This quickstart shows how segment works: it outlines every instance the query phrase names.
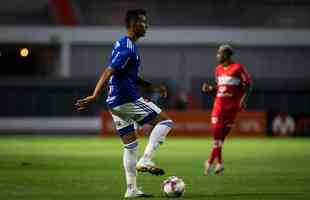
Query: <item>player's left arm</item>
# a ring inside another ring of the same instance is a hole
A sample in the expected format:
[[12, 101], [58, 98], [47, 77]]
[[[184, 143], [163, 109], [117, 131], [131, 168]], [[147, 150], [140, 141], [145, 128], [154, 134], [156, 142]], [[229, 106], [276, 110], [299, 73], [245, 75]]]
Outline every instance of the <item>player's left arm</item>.
[[159, 85], [154, 85], [149, 82], [145, 80], [140, 77], [138, 77], [137, 82], [136, 82], [138, 86], [142, 88], [147, 91], [153, 92], [157, 92], [163, 97], [167, 97], [167, 88], [165, 86]]
[[249, 96], [252, 90], [253, 85], [250, 74], [248, 72], [244, 66], [241, 66], [239, 71], [242, 85], [243, 87], [243, 93], [244, 91], [242, 98], [241, 96], [240, 105], [241, 108], [245, 108], [246, 107], [246, 103]]

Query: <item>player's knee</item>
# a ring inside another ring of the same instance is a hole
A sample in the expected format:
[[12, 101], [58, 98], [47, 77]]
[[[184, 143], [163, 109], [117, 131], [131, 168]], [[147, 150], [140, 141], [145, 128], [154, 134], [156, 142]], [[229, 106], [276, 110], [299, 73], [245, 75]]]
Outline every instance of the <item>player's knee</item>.
[[222, 147], [222, 140], [216, 139], [214, 139], [213, 142], [213, 148], [218, 148]]
[[171, 128], [172, 128], [172, 127], [174, 123], [171, 119], [168, 118], [168, 119], [160, 121], [158, 124], [161, 125], [165, 125]]
[[138, 146], [138, 140], [133, 140], [135, 141], [125, 144], [124, 143], [124, 148], [127, 149], [136, 149]]
[[215, 127], [213, 126], [211, 130], [212, 131], [213, 139], [216, 140], [221, 140], [223, 135], [222, 134], [222, 128], [217, 126]]
[[168, 113], [162, 112], [160, 113], [159, 113], [157, 117], [158, 118], [158, 122], [159, 121], [171, 120], [171, 118], [166, 114]]
[[121, 138], [124, 144], [124, 145], [132, 143], [138, 140], [137, 139], [135, 132], [134, 134], [134, 129], [133, 131], [127, 132], [124, 133], [124, 131], [120, 136]]

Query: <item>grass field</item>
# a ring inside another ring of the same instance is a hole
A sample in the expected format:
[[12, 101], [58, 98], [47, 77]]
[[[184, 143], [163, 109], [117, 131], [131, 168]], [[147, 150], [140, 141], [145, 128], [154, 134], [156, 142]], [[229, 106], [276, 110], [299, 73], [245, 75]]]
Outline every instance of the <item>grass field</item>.
[[[207, 177], [202, 175], [203, 163], [207, 156], [211, 145], [210, 139], [173, 139], [169, 138], [157, 153], [155, 160], [160, 166], [164, 167], [167, 173], [164, 177], [155, 177], [147, 174], [139, 175], [138, 179], [143, 191], [154, 194], [154, 199], [165, 199], [159, 187], [166, 176], [175, 175], [181, 177], [187, 185], [187, 190], [183, 199], [206, 199], [210, 200], [233, 199], [243, 200], [254, 199], [275, 199], [279, 200], [290, 199], [310, 199], [310, 139], [228, 139], [224, 149], [225, 173], [221, 176], [212, 175]], [[28, 199], [33, 200], [47, 200], [51, 199], [64, 200], [89, 200], [122, 199], [125, 188], [124, 176], [122, 166], [122, 146], [119, 139], [108, 139], [87, 137], [83, 138], [41, 137], [1, 137], [0, 142], [0, 200]], [[147, 140], [141, 140], [140, 153], [143, 149]]]

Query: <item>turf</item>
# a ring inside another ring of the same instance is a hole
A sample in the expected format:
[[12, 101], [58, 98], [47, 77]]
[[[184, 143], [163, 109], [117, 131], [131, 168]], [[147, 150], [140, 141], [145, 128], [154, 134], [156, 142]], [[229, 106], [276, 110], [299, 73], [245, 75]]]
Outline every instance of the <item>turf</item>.
[[[167, 199], [163, 195], [160, 188], [161, 183], [167, 176], [174, 175], [181, 177], [185, 181], [187, 188], [183, 199], [206, 199], [210, 200], [233, 199], [243, 200], [254, 199], [261, 199], [265, 200], [272, 199], [310, 199], [310, 139], [237, 139], [229, 138], [226, 143], [224, 151], [225, 173], [221, 176], [212, 175], [208, 177], [202, 176], [203, 164], [211, 146], [211, 139], [173, 139], [169, 138], [157, 153], [155, 160], [159, 165], [164, 167], [167, 173], [164, 177], [155, 177], [147, 174], [139, 175], [139, 185], [143, 187], [143, 191], [155, 194], [154, 199]], [[0, 142], [0, 200], [26, 199], [33, 200], [47, 200], [51, 199], [64, 200], [87, 200], [123, 199], [124, 191], [124, 176], [122, 166], [122, 146], [119, 139], [94, 138], [90, 137], [81, 138], [43, 137], [1, 137]], [[146, 140], [141, 140], [140, 153], [145, 145]]]

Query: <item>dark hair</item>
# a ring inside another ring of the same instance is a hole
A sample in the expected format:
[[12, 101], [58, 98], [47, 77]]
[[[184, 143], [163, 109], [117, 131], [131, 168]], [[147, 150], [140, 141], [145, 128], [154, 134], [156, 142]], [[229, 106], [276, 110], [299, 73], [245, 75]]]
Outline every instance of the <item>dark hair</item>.
[[136, 9], [132, 10], [128, 10], [126, 14], [125, 21], [125, 22], [127, 29], [129, 26], [131, 21], [133, 21], [137, 19], [138, 15], [144, 15], [144, 16], [146, 15], [146, 11], [142, 9]]
[[233, 49], [231, 45], [227, 44], [224, 44], [220, 45], [219, 49], [220, 48], [224, 49], [224, 51], [229, 57], [233, 55]]

